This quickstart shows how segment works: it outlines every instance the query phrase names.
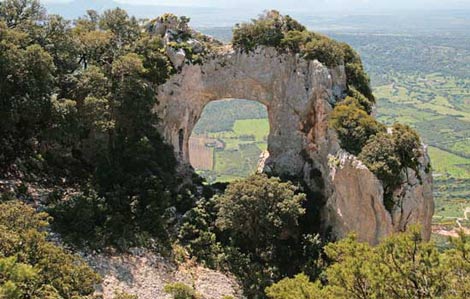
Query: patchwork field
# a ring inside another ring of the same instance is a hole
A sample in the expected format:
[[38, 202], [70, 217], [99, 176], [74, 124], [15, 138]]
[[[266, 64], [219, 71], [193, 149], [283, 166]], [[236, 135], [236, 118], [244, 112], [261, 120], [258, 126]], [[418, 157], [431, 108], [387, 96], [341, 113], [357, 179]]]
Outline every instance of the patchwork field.
[[[223, 148], [210, 148], [206, 146], [207, 150], [213, 150], [213, 167], [202, 167], [201, 164], [192, 164], [201, 176], [205, 178], [208, 183], [221, 182], [228, 182], [247, 177], [255, 172], [261, 153], [267, 149], [267, 138], [269, 131], [269, 123], [266, 117], [266, 107], [259, 103], [243, 100], [224, 100], [210, 103], [206, 108], [194, 131], [197, 132], [204, 132], [204, 135], [195, 133], [191, 138], [192, 143], [196, 140], [207, 140], [201, 143], [210, 144], [209, 140], [217, 140], [224, 145]], [[237, 113], [229, 113], [233, 110], [244, 111], [250, 111], [248, 115], [262, 118], [256, 118], [240, 119]], [[217, 121], [221, 114], [225, 115], [223, 129], [213, 125]], [[201, 148], [196, 151], [190, 150], [190, 156], [195, 155], [200, 156]], [[205, 165], [210, 165], [208, 161]], [[212, 124], [206, 127], [206, 124]]]

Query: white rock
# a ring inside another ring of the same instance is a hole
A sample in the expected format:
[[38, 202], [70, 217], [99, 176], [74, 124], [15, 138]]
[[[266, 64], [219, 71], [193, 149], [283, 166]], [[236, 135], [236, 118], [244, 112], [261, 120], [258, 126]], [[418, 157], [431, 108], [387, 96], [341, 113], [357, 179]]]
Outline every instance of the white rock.
[[182, 49], [175, 49], [171, 47], [167, 47], [166, 51], [169, 58], [175, 68], [178, 69], [182, 67], [185, 61], [186, 57], [185, 51]]

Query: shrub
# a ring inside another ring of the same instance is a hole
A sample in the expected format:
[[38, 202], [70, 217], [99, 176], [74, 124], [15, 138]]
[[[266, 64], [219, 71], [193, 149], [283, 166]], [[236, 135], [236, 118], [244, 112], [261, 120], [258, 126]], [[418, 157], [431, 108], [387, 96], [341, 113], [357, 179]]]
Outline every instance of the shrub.
[[320, 289], [319, 282], [314, 283], [310, 282], [309, 278], [304, 274], [299, 274], [292, 278], [286, 278], [271, 286], [266, 289], [266, 294], [269, 298], [274, 299], [322, 299], [323, 297], [321, 294]]
[[354, 49], [346, 43], [342, 43], [341, 45], [343, 52], [345, 69], [347, 78], [347, 82], [349, 89], [353, 88], [355, 89], [367, 98], [370, 102], [375, 103], [375, 98], [372, 93], [370, 86], [370, 79], [367, 75], [365, 71], [360, 57]]
[[367, 167], [376, 175], [378, 179], [382, 181], [384, 188], [384, 203], [390, 212], [394, 205], [393, 200], [391, 197], [393, 190], [402, 182], [401, 174], [402, 166], [400, 158], [397, 154], [395, 144], [390, 135], [386, 133], [376, 135], [366, 144], [358, 158], [364, 162]]
[[343, 63], [343, 53], [341, 48], [337, 42], [331, 39], [322, 36], [311, 41], [306, 43], [303, 50], [304, 54], [304, 58], [308, 60], [312, 60], [316, 59], [322, 63], [329, 67], [334, 67]]
[[361, 93], [358, 91], [353, 87], [351, 87], [350, 89], [349, 87], [347, 94], [348, 96], [344, 101], [346, 104], [349, 97], [350, 98], [349, 102], [350, 101], [353, 102], [351, 99], [353, 99], [355, 100], [357, 105], [363, 110], [370, 115], [372, 112], [374, 104], [374, 102], [370, 100]]
[[318, 275], [317, 263], [321, 249], [321, 243], [318, 236], [311, 234], [311, 225], [304, 232], [303, 221], [309, 216], [303, 206], [307, 204], [305, 194], [299, 193], [299, 189], [290, 182], [283, 182], [278, 178], [269, 178], [265, 175], [255, 175], [244, 180], [237, 181], [228, 185], [224, 193], [216, 196], [209, 200], [205, 199], [200, 200], [195, 207], [184, 216], [184, 220], [180, 233], [180, 241], [188, 247], [190, 253], [208, 266], [225, 269], [237, 276], [243, 284], [246, 297], [253, 298], [262, 296], [265, 287], [288, 274], [305, 271], [312, 275]]
[[311, 41], [313, 37], [313, 34], [307, 31], [300, 31], [294, 30], [296, 31], [289, 31], [285, 33], [280, 45], [282, 49], [283, 48], [286, 49], [294, 53], [300, 53], [302, 49], [303, 49], [305, 44]]
[[392, 138], [395, 144], [396, 152], [400, 159], [402, 166], [418, 171], [419, 159], [422, 155], [421, 149], [421, 143], [419, 135], [412, 128], [407, 125], [396, 123], [392, 128]]
[[298, 30], [303, 31], [305, 28], [291, 18], [282, 16], [278, 11], [270, 11], [256, 19], [252, 20], [252, 23], [237, 24], [233, 31], [233, 35], [232, 44], [236, 47], [248, 52], [254, 50], [256, 47], [261, 45], [275, 48], [279, 47], [284, 36], [284, 32], [289, 31]]
[[395, 204], [392, 197], [392, 192], [403, 182], [403, 173], [407, 174], [406, 168], [411, 168], [418, 173], [419, 159], [422, 154], [420, 149], [421, 145], [419, 137], [416, 132], [408, 126], [399, 124], [394, 124], [391, 134], [385, 133], [378, 134], [369, 140], [362, 150], [359, 157], [374, 174], [382, 181], [384, 188], [384, 202], [388, 210], [391, 211]]
[[174, 299], [200, 299], [201, 297], [193, 288], [184, 284], [184, 283], [177, 282], [175, 283], [165, 285], [164, 290], [167, 293], [173, 296]]
[[361, 106], [357, 100], [353, 98], [346, 98], [345, 102], [341, 103], [335, 107], [331, 115], [329, 123], [330, 127], [334, 128], [338, 134], [342, 147], [354, 155], [358, 155], [370, 137], [375, 135], [385, 129], [384, 127], [365, 111], [361, 108]]
[[216, 224], [221, 230], [228, 232], [239, 247], [259, 250], [268, 246], [276, 240], [287, 239], [294, 235], [298, 227], [300, 217], [306, 212], [302, 205], [306, 198], [305, 194], [295, 194], [299, 190], [293, 184], [281, 182], [279, 178], [269, 178], [264, 175], [254, 175], [244, 180], [238, 181], [230, 184], [224, 194], [215, 198], [218, 208]]
[[419, 227], [410, 227], [406, 233], [396, 234], [387, 238], [375, 247], [366, 243], [358, 242], [354, 236], [350, 236], [335, 243], [329, 243], [325, 248], [325, 253], [329, 264], [325, 270], [323, 278], [311, 283], [304, 275], [300, 274], [293, 278], [287, 278], [266, 289], [266, 293], [271, 299], [318, 298], [337, 298], [341, 299], [358, 298], [467, 298], [470, 293], [470, 260], [468, 259], [470, 238], [462, 232], [459, 237], [451, 240], [452, 248], [442, 252], [431, 242], [424, 242]]
[[103, 242], [107, 237], [103, 235], [106, 218], [106, 208], [104, 199], [100, 198], [93, 190], [90, 190], [78, 195], [73, 196], [67, 200], [60, 200], [49, 206], [48, 211], [54, 220], [53, 225], [56, 230], [61, 233], [65, 240], [76, 245], [87, 245], [93, 247], [101, 247]]
[[203, 198], [197, 202], [196, 206], [184, 215], [183, 220], [179, 233], [179, 238], [181, 241], [187, 248], [190, 254], [198, 258], [199, 262], [203, 263], [210, 267], [218, 267], [220, 262], [218, 258], [222, 251], [221, 245], [217, 239], [215, 223], [217, 215], [217, 210], [215, 206], [214, 198], [208, 199]]
[[306, 59], [312, 60], [316, 59], [330, 67], [336, 66], [343, 63], [343, 49], [339, 43], [333, 40], [321, 35], [307, 31], [306, 28], [290, 17], [281, 15], [276, 11], [269, 11], [264, 15], [256, 19], [249, 23], [238, 24], [234, 29], [232, 43], [235, 47], [248, 52], [253, 50], [258, 46], [274, 47], [281, 52], [290, 51], [294, 53], [299, 53]]
[[47, 235], [46, 231], [50, 217], [45, 213], [36, 213], [33, 208], [17, 201], [0, 203], [0, 298], [29, 298], [36, 299], [49, 298], [80, 299], [91, 299], [94, 292], [94, 285], [100, 282], [99, 276], [90, 269], [80, 258], [68, 253], [63, 249], [46, 240]]

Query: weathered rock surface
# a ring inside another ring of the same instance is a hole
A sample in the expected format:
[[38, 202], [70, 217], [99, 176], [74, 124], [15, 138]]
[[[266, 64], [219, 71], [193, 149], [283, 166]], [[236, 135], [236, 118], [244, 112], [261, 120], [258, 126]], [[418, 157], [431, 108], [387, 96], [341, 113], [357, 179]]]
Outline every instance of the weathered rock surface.
[[325, 229], [330, 229], [335, 237], [340, 238], [344, 237], [351, 232], [356, 232], [358, 240], [368, 242], [375, 245], [379, 239], [392, 233], [393, 229], [391, 215], [385, 208], [383, 201], [383, 188], [381, 183], [369, 169], [353, 156], [341, 150], [336, 156], [330, 156], [330, 184], [333, 190], [331, 195], [328, 199], [325, 208], [325, 225], [330, 226]]
[[431, 235], [432, 217], [434, 213], [433, 188], [433, 178], [430, 169], [430, 159], [427, 153], [427, 147], [423, 145], [423, 155], [420, 161], [420, 166], [417, 173], [409, 168], [406, 177], [406, 182], [399, 187], [394, 193], [394, 201], [399, 203], [392, 214], [394, 227], [395, 231], [405, 231], [409, 225], [416, 224], [420, 224], [422, 229], [422, 234], [424, 238], [429, 239]]
[[[318, 196], [317, 200], [322, 210], [322, 232], [332, 231], [334, 237], [340, 238], [351, 232], [356, 232], [361, 240], [375, 244], [382, 238], [396, 231], [405, 230], [410, 224], [417, 223], [423, 225], [423, 236], [428, 239], [433, 211], [432, 182], [431, 174], [425, 172], [428, 162], [424, 156], [419, 176], [410, 172], [406, 183], [396, 192], [395, 197], [400, 204], [399, 209], [390, 213], [383, 207], [383, 190], [381, 182], [364, 166], [356, 158], [341, 151], [335, 132], [328, 128], [328, 119], [333, 105], [345, 96], [346, 87], [346, 75], [343, 65], [330, 70], [317, 61], [307, 61], [294, 54], [281, 54], [275, 48], [260, 47], [249, 53], [234, 50], [228, 45], [209, 57], [200, 65], [185, 63], [179, 73], [171, 77], [166, 83], [159, 87], [154, 111], [161, 120], [160, 130], [165, 139], [174, 146], [175, 153], [183, 165], [189, 165], [189, 138], [206, 105], [212, 101], [228, 98], [248, 99], [262, 103], [267, 107], [270, 126], [268, 141], [268, 154], [263, 159], [265, 172], [300, 179]], [[331, 167], [329, 157], [337, 157], [340, 161], [339, 167]]]
[[332, 194], [328, 199], [325, 208], [325, 230], [331, 230], [334, 236], [338, 238], [344, 237], [351, 232], [355, 232], [359, 240], [373, 244], [377, 244], [380, 240], [394, 232], [404, 231], [411, 225], [420, 224], [422, 228], [422, 234], [425, 239], [429, 239], [431, 234], [431, 221], [434, 210], [434, 203], [432, 199], [432, 175], [426, 171], [425, 165], [429, 165], [429, 159], [426, 153], [422, 159], [419, 175], [409, 168], [406, 180], [394, 193], [394, 200], [398, 203], [391, 213], [383, 205], [383, 187], [380, 181], [356, 157], [340, 150], [336, 156], [330, 156], [329, 160], [330, 168], [330, 181], [329, 185], [333, 187]]
[[279, 55], [274, 48], [259, 48], [253, 53], [236, 52], [228, 47], [201, 65], [185, 65], [179, 74], [175, 75], [158, 89], [158, 103], [154, 110], [162, 120], [161, 130], [167, 141], [173, 145], [177, 154], [183, 162], [189, 163], [188, 140], [205, 106], [212, 101], [228, 98], [246, 99], [260, 102], [267, 107], [271, 127], [268, 142], [269, 158], [265, 165], [275, 173], [303, 177], [306, 157], [312, 154], [325, 156], [331, 151], [328, 133], [327, 118], [331, 109], [331, 103], [342, 97], [346, 87], [345, 71], [341, 66], [331, 71], [317, 61], [306, 61], [295, 55]]
[[108, 255], [102, 254], [90, 256], [86, 258], [87, 262], [103, 277], [103, 282], [99, 287], [97, 293], [102, 294], [104, 299], [113, 299], [115, 292], [125, 292], [129, 294], [136, 295], [140, 299], [173, 298], [164, 292], [165, 285], [170, 283], [181, 282], [192, 287], [201, 295], [203, 299], [220, 299], [226, 296], [231, 296], [234, 298], [244, 298], [241, 294], [241, 289], [234, 278], [225, 274], [196, 265], [188, 264], [178, 266], [164, 258], [156, 255], [145, 250], [139, 250], [130, 254]]

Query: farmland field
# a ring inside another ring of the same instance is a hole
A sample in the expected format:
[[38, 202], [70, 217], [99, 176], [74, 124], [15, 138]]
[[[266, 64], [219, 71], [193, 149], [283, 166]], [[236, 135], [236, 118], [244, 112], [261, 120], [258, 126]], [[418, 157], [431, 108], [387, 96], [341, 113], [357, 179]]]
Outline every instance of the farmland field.
[[[212, 169], [196, 169], [201, 176], [205, 178], [208, 183], [219, 182], [228, 182], [246, 177], [255, 172], [259, 159], [261, 153], [267, 149], [267, 136], [269, 132], [269, 123], [267, 118], [266, 109], [263, 105], [258, 103], [244, 100], [225, 100], [210, 103], [205, 109], [203, 114], [190, 140], [204, 138], [208, 140], [218, 140], [225, 146], [214, 150], [213, 155], [214, 165]], [[247, 115], [254, 118], [243, 119], [239, 114], [232, 111], [252, 111]], [[200, 151], [196, 152], [190, 151], [191, 159], [196, 156], [201, 156]], [[203, 132], [203, 135], [198, 135], [198, 132]], [[221, 126], [216, 126], [217, 122]]]

